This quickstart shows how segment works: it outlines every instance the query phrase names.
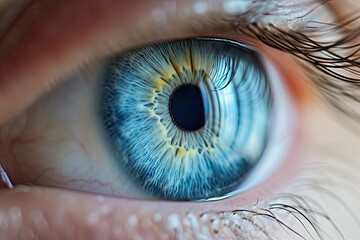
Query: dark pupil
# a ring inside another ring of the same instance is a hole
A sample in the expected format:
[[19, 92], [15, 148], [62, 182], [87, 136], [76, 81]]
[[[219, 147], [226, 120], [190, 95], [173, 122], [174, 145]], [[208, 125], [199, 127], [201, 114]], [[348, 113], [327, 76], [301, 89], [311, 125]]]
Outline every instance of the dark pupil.
[[205, 115], [204, 100], [200, 88], [194, 85], [182, 85], [174, 90], [170, 98], [169, 109], [172, 119], [177, 126], [182, 129], [189, 131], [193, 131], [197, 130], [201, 128], [205, 125]]

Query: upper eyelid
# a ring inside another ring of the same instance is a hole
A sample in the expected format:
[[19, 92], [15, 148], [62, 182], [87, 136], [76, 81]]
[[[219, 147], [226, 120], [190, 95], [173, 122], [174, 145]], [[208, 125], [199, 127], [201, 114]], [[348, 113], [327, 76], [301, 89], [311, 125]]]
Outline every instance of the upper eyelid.
[[[130, 34], [131, 30], [122, 23], [124, 19], [134, 21], [138, 15], [143, 16], [146, 12], [133, 7], [144, 2], [140, 1], [133, 1], [129, 4], [125, 5], [116, 0], [109, 10], [119, 13], [125, 13], [114, 16], [106, 12], [105, 6], [99, 7], [90, 4], [90, 1], [72, 1], [66, 5], [56, 6], [60, 2], [39, 0], [30, 2], [15, 21], [11, 23], [9, 30], [0, 37], [0, 112], [6, 114], [1, 114], [0, 126], [6, 122], [10, 117], [25, 108], [25, 104], [29, 105], [45, 90], [54, 85], [55, 78], [61, 74], [75, 69], [86, 59], [99, 57], [101, 51], [108, 52], [132, 43], [136, 44], [133, 37], [128, 37], [127, 43], [116, 43], [103, 40], [109, 37], [110, 29], [104, 29], [112, 21], [117, 23], [116, 28], [112, 27], [113, 32], [119, 31], [117, 38], [125, 38], [120, 35]], [[96, 36], [92, 33], [94, 25], [103, 26], [102, 30], [103, 34]], [[83, 21], [85, 17], [78, 13], [78, 9], [88, 13], [87, 21]], [[137, 27], [150, 22], [148, 18], [145, 21], [138, 23]], [[83, 3], [88, 10], [75, 5]], [[98, 54], [91, 53], [91, 48], [97, 50]], [[94, 41], [95, 37], [101, 36], [102, 40]], [[92, 39], [92, 43], [85, 44], [80, 38], [88, 42]], [[46, 73], [40, 68], [46, 64]], [[92, 3], [103, 3], [100, 1], [92, 1]], [[91, 6], [96, 9], [89, 11]], [[148, 5], [152, 1], [146, 1]], [[132, 11], [138, 11], [137, 15]], [[107, 0], [108, 4], [112, 2]]]
[[[185, 17], [183, 16], [183, 21], [187, 21], [186, 17], [192, 16], [198, 17], [190, 20], [197, 20], [199, 25], [194, 34], [198, 33], [201, 28], [205, 27], [210, 29], [215, 33], [215, 31], [225, 32], [230, 31], [237, 30], [243, 27], [242, 25], [246, 25], [249, 20], [256, 21], [262, 18], [269, 18], [270, 14], [274, 17], [266, 21], [270, 21], [277, 18], [282, 20], [277, 20], [280, 27], [283, 22], [287, 22], [286, 24], [286, 28], [293, 27], [289, 22], [291, 22], [294, 20], [296, 25], [300, 22], [295, 20], [303, 14], [300, 7], [298, 7], [291, 9], [291, 15], [284, 13], [278, 13], [273, 9], [267, 11], [267, 8], [263, 8], [264, 3], [256, 3], [255, 1], [254, 5], [256, 4], [260, 6], [260, 8], [251, 7], [252, 3], [248, 4], [250, 6], [245, 7], [238, 4], [235, 6], [243, 8], [238, 12], [232, 11], [229, 13], [225, 11], [218, 11], [224, 15], [220, 17], [216, 16], [216, 17], [211, 16], [208, 20], [210, 20], [212, 24], [207, 24], [201, 19], [205, 19], [208, 17], [200, 16], [204, 14], [200, 12], [199, 16], [196, 16], [196, 12], [189, 14]], [[2, 57], [6, 57], [8, 53], [14, 46], [8, 45], [9, 43], [15, 45], [17, 41], [22, 41], [18, 38], [23, 38], [24, 35], [29, 34], [29, 30], [24, 28], [22, 23], [16, 25], [6, 33], [2, 37], [2, 41], [3, 45], [6, 45], [6, 49], [0, 47], [0, 62]], [[21, 22], [22, 18], [28, 22], [30, 22], [35, 18], [43, 18], [43, 22], [46, 18], [46, 14], [42, 14], [45, 9], [40, 9], [44, 7], [41, 4], [41, 0], [37, 1], [33, 1], [23, 15], [28, 15], [24, 17], [19, 17]], [[97, 12], [92, 12], [93, 15], [89, 14], [86, 14], [82, 16], [81, 12], [74, 17], [74, 14], [67, 17], [72, 18], [74, 25], [82, 21], [87, 24], [78, 25], [77, 31], [82, 27], [86, 29], [88, 23], [95, 25], [94, 22], [97, 22], [99, 18], [95, 18], [102, 14], [97, 9]], [[64, 18], [59, 21], [58, 16], [52, 18], [53, 22], [59, 22], [54, 24], [50, 27], [44, 28], [42, 32], [49, 32], [54, 31], [60, 33], [64, 30], [68, 30], [66, 24], [60, 24], [63, 23], [69, 22], [69, 20]], [[210, 1], [206, 2], [208, 6], [208, 11], [212, 14], [214, 9], [223, 6], [224, 9], [229, 3], [236, 2], [243, 2], [241, 1], [224, 1], [221, 5], [215, 4], [213, 7]], [[90, 0], [85, 3], [88, 9], [83, 9], [82, 13], [87, 11], [91, 13], [91, 9], [95, 8], [99, 8], [99, 6], [105, 7], [99, 4], [95, 4], [91, 7]], [[154, 17], [154, 12], [157, 12], [158, 9], [162, 9], [165, 7], [155, 7], [151, 14], [155, 21], [157, 17]], [[280, 11], [287, 7], [286, 5], [279, 9], [278, 11], [282, 12]], [[198, 3], [204, 3], [199, 1], [193, 4], [192, 8]], [[33, 24], [25, 26], [31, 29]], [[182, 13], [177, 15], [181, 16], [185, 11], [179, 12]], [[244, 5], [246, 5], [247, 1], [244, 1]], [[102, 2], [94, 0], [93, 2]], [[112, 4], [110, 8], [114, 8]], [[218, 2], [214, 1], [213, 4]], [[111, 3], [111, 0], [107, 1]], [[267, 2], [266, 5], [270, 5]], [[274, 11], [272, 15], [271, 11]], [[35, 48], [32, 45], [31, 48]], [[126, 45], [122, 47], [125, 48]], [[308, 9], [311, 11], [311, 8]], [[177, 14], [170, 14], [173, 15]], [[36, 19], [35, 20], [40, 21]]]
[[[257, 22], [261, 19], [266, 18], [265, 24], [270, 22], [273, 24], [286, 29], [294, 29], [295, 24], [300, 25], [304, 20], [298, 21], [304, 16], [318, 7], [315, 3], [320, 3], [314, 0], [314, 6], [307, 6], [305, 11], [301, 6], [289, 4], [289, 5], [284, 4], [280, 7], [276, 4], [271, 5], [271, 3], [275, 3], [279, 1], [265, 2], [267, 3], [260, 2], [236, 1], [228, 0], [223, 2], [211, 1], [196, 1], [191, 5], [189, 9], [184, 10], [180, 7], [178, 13], [174, 14], [177, 10], [166, 7], [168, 2], [164, 2], [164, 6], [154, 6], [150, 14], [154, 22], [158, 21], [157, 15], [161, 14], [166, 15], [167, 20], [173, 15], [177, 18], [180, 17], [182, 21], [188, 21], [187, 17], [193, 17], [190, 21], [197, 21], [198, 27], [190, 26], [193, 28], [199, 28], [194, 31], [203, 30], [203, 27], [222, 32], [237, 30], [247, 25], [248, 21]], [[102, 19], [101, 16], [110, 15], [107, 11], [98, 10], [94, 11], [94, 9], [117, 9], [111, 2], [118, 2], [111, 0], [102, 2], [108, 2], [106, 6], [96, 0], [84, 2], [78, 1], [82, 11], [73, 11], [71, 15], [64, 17], [65, 14], [59, 14], [52, 17], [53, 22], [58, 22], [50, 26], [54, 29], [47, 27], [43, 28], [43, 32], [50, 31], [60, 32], [68, 30], [69, 21], [78, 26], [77, 31], [82, 27], [86, 29], [91, 28], [87, 25], [99, 25], [94, 23]], [[30, 33], [28, 28], [32, 29], [34, 24], [28, 22], [41, 19], [45, 22], [47, 15], [43, 13], [47, 11], [46, 7], [51, 7], [51, 3], [46, 5], [47, 1], [39, 0], [20, 5], [11, 12], [21, 12], [22, 6], [27, 8], [19, 19], [25, 21], [29, 24], [16, 24], [8, 31], [2, 34], [1, 38], [2, 42], [14, 44], [25, 35]], [[206, 4], [210, 17], [204, 16], [204, 12], [198, 12], [196, 7], [199, 3]], [[3, 27], [5, 22], [12, 22], [9, 19], [13, 18], [13, 13], [5, 19], [1, 19], [0, 23]], [[60, 9], [75, 9], [76, 5], [72, 8], [68, 6], [64, 7], [59, 3]], [[6, 49], [1, 49], [0, 56], [4, 57], [7, 53]], [[203, 19], [210, 20], [211, 24], [204, 23]], [[169, 25], [168, 21], [163, 22], [160, 26]], [[227, 8], [234, 7], [239, 9], [235, 11]], [[143, 2], [141, 1], [132, 1], [133, 4]], [[7, 45], [7, 50], [11, 49], [12, 45]], [[221, 10], [214, 10], [218, 8], [225, 8]], [[78, 23], [83, 21], [83, 25]], [[286, 12], [290, 10], [291, 14]], [[111, 19], [115, 21], [120, 19]], [[116, 13], [116, 10], [111, 13]], [[181, 6], [175, 4], [174, 6]], [[65, 19], [66, 17], [71, 19]]]
[[[253, 15], [240, 16], [232, 12], [228, 15], [217, 16], [210, 10], [208, 16], [203, 13], [197, 14], [193, 12], [186, 16], [184, 9], [193, 8], [192, 1], [177, 1], [178, 10], [169, 14], [166, 23], [158, 23], [156, 17], [154, 18], [154, 11], [159, 9], [159, 5], [150, 5], [156, 2], [149, 1], [145, 2], [152, 11], [147, 9], [137, 10], [139, 15], [143, 16], [144, 21], [132, 23], [141, 30], [133, 30], [125, 25], [119, 26], [123, 20], [139, 21], [131, 14], [114, 14], [122, 11], [126, 13], [126, 6], [128, 11], [137, 9], [133, 6], [141, 7], [145, 1], [132, 1], [128, 6], [122, 2], [111, 0], [106, 2], [110, 8], [105, 8], [104, 2], [95, 0], [91, 1], [78, 1], [62, 5], [56, 2], [37, 0], [30, 3], [27, 10], [19, 18], [13, 28], [0, 38], [0, 113], [6, 110], [9, 116], [13, 110], [22, 107], [13, 102], [10, 110], [8, 102], [9, 96], [27, 96], [31, 91], [31, 95], [25, 102], [29, 104], [46, 89], [50, 89], [64, 72], [75, 71], [79, 65], [83, 65], [85, 61], [102, 57], [125, 48], [143, 44], [146, 37], [139, 35], [147, 30], [153, 39], [149, 38], [149, 41], [187, 36], [209, 35], [221, 32], [226, 33], [239, 29], [239, 25], [246, 23], [246, 18]], [[149, 21], [158, 24], [158, 28], [162, 29], [161, 33], [156, 34], [150, 29]], [[103, 34], [96, 35], [89, 25], [91, 24], [99, 29], [101, 25]], [[64, 45], [59, 42], [64, 40], [72, 46], [73, 51], [65, 50]], [[53, 14], [60, 9], [66, 11], [67, 15], [59, 17]], [[184, 22], [176, 28], [168, 26], [175, 23], [178, 17]], [[127, 38], [115, 31], [124, 27]], [[117, 23], [116, 27], [104, 29], [112, 21]], [[127, 42], [111, 41], [109, 36], [114, 35], [117, 40], [121, 39]], [[47, 9], [39, 12], [41, 4], [45, 4]], [[41, 24], [41, 20], [52, 25], [45, 27]], [[25, 23], [30, 26], [25, 29], [18, 29]], [[78, 9], [82, 9], [86, 14], [82, 16]], [[7, 119], [0, 119], [0, 127]], [[221, 2], [213, 1], [215, 8]], [[94, 42], [89, 43], [90, 37]], [[112, 11], [110, 15], [106, 10]], [[95, 48], [97, 52], [90, 51]], [[84, 38], [85, 42], [78, 39]], [[46, 66], [46, 74], [43, 67]], [[222, 14], [226, 12], [219, 10]], [[198, 25], [194, 26], [196, 20]], [[135, 37], [140, 37], [137, 41]], [[288, 16], [284, 15], [286, 20]]]
[[[250, 18], [253, 21], [260, 22], [259, 19], [266, 18], [270, 18], [265, 21], [271, 22], [274, 24], [274, 20], [278, 21], [275, 25], [287, 28], [294, 28], [294, 26], [299, 25], [303, 21], [298, 21], [303, 14], [303, 9], [299, 6], [293, 7], [293, 5], [289, 4], [291, 14], [284, 12], [289, 5], [284, 4], [280, 9], [275, 9], [268, 6], [272, 3], [250, 3], [247, 1], [223, 1], [223, 3], [215, 1], [211, 2], [207, 1], [207, 9], [211, 16], [210, 17], [204, 16], [204, 12], [198, 13], [193, 7], [205, 1], [195, 1], [190, 9], [182, 11], [180, 6], [178, 14], [174, 14], [174, 9], [172, 10], [164, 4], [164, 6], [158, 7], [154, 7], [151, 12], [151, 16], [153, 21], [157, 19], [154, 13], [159, 13], [159, 9], [167, 9], [167, 16], [175, 15], [175, 18], [182, 17], [181, 21], [187, 21], [187, 27], [194, 28], [193, 31], [188, 33], [188, 35], [196, 34], [206, 29], [211, 33], [223, 32], [224, 33], [229, 32], [234, 30], [238, 30], [247, 25]], [[47, 1], [45, 1], [38, 0], [30, 3], [30, 6], [24, 5], [28, 8], [24, 15], [28, 15], [24, 17], [21, 15], [20, 20], [25, 20], [26, 24], [26, 29], [22, 23], [16, 25], [3, 35], [0, 40], [6, 47], [0, 47], [0, 59], [7, 57], [8, 53], [24, 35], [29, 35], [29, 29], [31, 29], [33, 24], [27, 24], [33, 20], [40, 20], [34, 18], [43, 18], [44, 22], [47, 16], [43, 14], [45, 7], [40, 5]], [[75, 11], [67, 17], [73, 20], [73, 25], [83, 21], [83, 24], [78, 24], [77, 32], [73, 31], [74, 34], [82, 35], [82, 30], [90, 28], [88, 25], [97, 25], [93, 23], [96, 22], [103, 16], [108, 14], [101, 13], [101, 10], [92, 11], [93, 8], [105, 8], [110, 6], [112, 10], [117, 8], [109, 4], [112, 0], [107, 1], [109, 6], [104, 6], [104, 4], [99, 4], [101, 1], [92, 0], [94, 1], [86, 1], [83, 5], [87, 7], [79, 13]], [[44, 28], [42, 32], [51, 32], [46, 35], [50, 35], [52, 31], [55, 32], [60, 33], [68, 31], [67, 25], [63, 23], [68, 23], [71, 21], [63, 17], [59, 20], [57, 15], [52, 17], [53, 22], [58, 22], [49, 27]], [[107, 48], [114, 47], [123, 48], [130, 47], [137, 44], [134, 38], [132, 38], [126, 43], [113, 43], [105, 42], [105, 44], [122, 45], [124, 46], [111, 46]], [[238, 12], [232, 10], [229, 12], [226, 11], [226, 6], [234, 2], [244, 2], [233, 6], [241, 8]], [[307, 6], [309, 12], [318, 6], [315, 3], [314, 7]], [[188, 19], [190, 16], [190, 23], [197, 21], [197, 27], [190, 24]], [[164, 26], [164, 24], [168, 24], [168, 20], [162, 23], [158, 26]], [[33, 43], [30, 49], [35, 47], [36, 43]], [[218, 8], [224, 8], [225, 9], [213, 11]], [[207, 25], [206, 20], [209, 20], [211, 23]], [[166, 35], [166, 31], [162, 31], [162, 34]], [[85, 15], [81, 12], [90, 12]], [[21, 9], [21, 6], [19, 6], [16, 10]], [[180, 34], [174, 33], [175, 37]], [[94, 59], [99, 56], [93, 56]], [[133, 0], [131, 4], [135, 4]], [[218, 16], [214, 16], [214, 12]], [[170, 30], [169, 33], [174, 34]], [[81, 0], [76, 2], [80, 2], [81, 7]], [[271, 1], [276, 3], [278, 1]], [[174, 22], [171, 20], [170, 24]], [[247, 7], [244, 6], [248, 3]], [[76, 5], [72, 8], [75, 9]], [[94, 3], [92, 7], [91, 3]], [[165, 36], [161, 38], [167, 37], [169, 36]]]

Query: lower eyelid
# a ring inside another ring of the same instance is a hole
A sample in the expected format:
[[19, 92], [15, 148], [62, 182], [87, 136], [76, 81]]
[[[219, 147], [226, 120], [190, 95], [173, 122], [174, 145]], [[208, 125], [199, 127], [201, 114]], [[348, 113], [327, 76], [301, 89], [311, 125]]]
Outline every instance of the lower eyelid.
[[[159, 210], [159, 203], [151, 202], [147, 202], [145, 206], [142, 202], [105, 198], [98, 196], [92, 196], [80, 194], [72, 192], [37, 189], [39, 188], [23, 189], [19, 188], [11, 193], [0, 193], [2, 197], [0, 200], [0, 211], [2, 222], [0, 232], [5, 233], [9, 239], [17, 239], [22, 232], [26, 240], [36, 235], [41, 239], [48, 239], [56, 236], [60, 239], [70, 239], [75, 235], [79, 239], [103, 239], [132, 238], [138, 234], [142, 236], [151, 236], [156, 239], [160, 238], [164, 239], [164, 235], [168, 238], [174, 234], [172, 227], [178, 227], [173, 222], [174, 226], [168, 224], [169, 216], [172, 221], [178, 220], [181, 225], [186, 213], [190, 214], [191, 205], [182, 206], [177, 203], [162, 203]], [[202, 208], [196, 205], [196, 211], [191, 212], [192, 216], [199, 216], [201, 211], [210, 210], [212, 208]], [[46, 200], [43, 199], [43, 195], [46, 191]], [[5, 222], [6, 229], [2, 228]]]
[[[0, 233], [6, 233], [9, 239], [18, 238], [20, 233], [24, 238], [36, 236], [44, 240], [55, 234], [61, 239], [70, 239], [74, 234], [81, 239], [93, 239], [111, 237], [133, 238], [137, 234], [147, 236], [167, 238], [172, 237], [176, 230], [193, 234], [193, 227], [198, 228], [190, 221], [195, 221], [197, 226], [202, 226], [201, 232], [205, 227], [212, 231], [211, 218], [200, 217], [203, 212], [226, 211], [237, 209], [255, 209], [253, 204], [258, 204], [259, 209], [262, 205], [255, 199], [268, 199], [280, 179], [272, 180], [267, 182], [267, 187], [261, 186], [247, 193], [220, 201], [204, 203], [188, 202], [165, 202], [119, 199], [91, 194], [76, 193], [71, 191], [34, 187], [17, 186], [13, 191], [0, 190], [0, 217], [1, 221], [0, 228]], [[285, 166], [286, 173], [292, 173]], [[242, 226], [246, 226], [247, 222], [241, 222]], [[191, 225], [185, 225], [188, 221]]]
[[[0, 190], [0, 217], [1, 221], [0, 232], [5, 234], [10, 239], [17, 239], [20, 235], [26, 239], [36, 236], [42, 239], [47, 239], [55, 234], [61, 239], [68, 239], [75, 235], [80, 239], [115, 238], [120, 236], [124, 238], [133, 238], [137, 234], [142, 237], [165, 238], [173, 237], [176, 231], [189, 234], [194, 234], [194, 229], [200, 226], [202, 232], [206, 226], [211, 232], [211, 220], [208, 215], [201, 217], [204, 212], [215, 213], [223, 210], [228, 211], [236, 209], [255, 209], [254, 204], [260, 208], [263, 204], [255, 202], [257, 198], [262, 199], [267, 195], [264, 190], [242, 196], [238, 196], [221, 201], [206, 203], [182, 202], [163, 202], [122, 199], [77, 193], [70, 191], [33, 187], [17, 186], [14, 190], [8, 191]], [[241, 222], [242, 226], [246, 226], [247, 222]]]
[[[155, 220], [156, 212], [152, 211], [153, 207], [151, 202], [145, 207], [141, 209], [142, 204], [135, 201], [124, 200], [105, 198], [101, 196], [92, 196], [64, 191], [56, 191], [48, 189], [30, 188], [23, 188], [19, 187], [10, 193], [1, 192], [0, 209], [2, 224], [0, 230], [1, 234], [6, 233], [7, 239], [18, 239], [21, 233], [26, 240], [36, 236], [42, 239], [48, 239], [57, 236], [58, 239], [70, 239], [77, 235], [77, 239], [110, 239], [114, 238], [114, 234], [125, 238], [132, 238], [136, 234], [140, 234], [145, 235], [147, 230], [149, 235], [149, 229], [143, 229], [141, 225], [145, 219], [155, 225]], [[164, 226], [158, 225], [159, 228], [164, 228], [162, 231], [166, 233], [170, 232], [164, 223], [167, 219], [167, 212], [174, 214], [183, 210], [183, 208], [176, 206], [177, 212], [173, 205], [164, 203], [161, 208], [160, 221]], [[42, 198], [46, 192], [46, 199]], [[155, 231], [150, 234], [156, 234]]]

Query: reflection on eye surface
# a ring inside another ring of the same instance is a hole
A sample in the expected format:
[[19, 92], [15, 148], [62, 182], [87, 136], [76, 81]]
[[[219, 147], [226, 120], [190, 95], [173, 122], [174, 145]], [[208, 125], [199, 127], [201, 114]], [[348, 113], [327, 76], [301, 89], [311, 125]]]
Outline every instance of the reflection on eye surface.
[[[0, 200], [1, 214], [1, 230], [10, 238], [45, 238], [56, 231], [62, 238], [105, 239], [115, 239], [158, 236], [154, 238], [222, 238], [259, 239], [276, 238], [285, 239], [290, 235], [295, 238], [316, 239], [352, 239], [359, 231], [358, 220], [359, 206], [357, 202], [358, 188], [354, 185], [357, 166], [353, 159], [356, 154], [357, 137], [344, 131], [331, 121], [331, 114], [322, 114], [317, 101], [313, 98], [302, 106], [296, 98], [295, 102], [301, 106], [303, 126], [304, 144], [297, 152], [288, 157], [293, 164], [286, 164], [277, 170], [280, 174], [267, 178], [264, 184], [239, 195], [220, 201], [204, 203], [162, 202], [98, 197], [91, 195], [60, 190], [52, 190], [40, 187], [18, 188], [13, 191], [3, 190]], [[258, 17], [241, 18], [241, 13], [246, 11], [246, 1], [224, 1], [224, 5], [212, 7], [211, 3], [185, 1], [184, 5], [166, 5], [165, 9], [186, 22], [186, 20], [173, 13], [184, 9], [194, 9], [193, 15], [200, 14], [204, 20], [205, 13], [214, 16], [222, 15], [226, 26], [235, 27], [245, 38], [243, 42], [255, 42], [254, 35], [270, 46], [279, 48], [290, 54], [284, 54], [259, 44], [259, 48], [279, 65], [279, 71], [284, 73], [284, 83], [290, 91], [299, 87], [295, 81], [304, 81], [304, 73], [311, 72], [309, 78], [325, 97], [330, 98], [336, 95], [336, 107], [349, 113], [347, 106], [353, 107], [351, 85], [355, 89], [356, 84], [342, 85], [339, 81], [352, 78], [358, 80], [357, 52], [350, 46], [356, 46], [357, 38], [343, 38], [341, 34], [347, 36], [346, 31], [335, 34], [340, 39], [348, 39], [348, 41], [340, 41], [335, 45], [319, 39], [323, 34], [316, 35], [312, 24], [328, 33], [335, 29], [322, 27], [319, 21], [336, 24], [334, 18], [322, 18], [320, 12], [328, 10], [316, 1], [299, 1], [298, 7], [304, 9], [301, 13], [313, 11], [304, 22], [296, 21], [285, 26], [278, 22], [273, 26], [269, 25], [271, 19]], [[17, 169], [16, 164], [6, 164], [7, 153], [19, 154], [16, 144], [12, 145], [9, 136], [17, 136], [29, 121], [38, 122], [36, 118], [22, 119], [21, 115], [5, 125], [1, 128], [2, 151], [1, 158], [6, 170]], [[15, 61], [9, 59], [8, 64], [19, 70], [16, 74], [18, 88], [26, 86], [26, 73], [32, 73], [40, 79], [45, 79], [44, 74], [39, 74], [45, 66], [43, 60], [28, 62], [31, 66], [16, 67], [13, 63], [24, 61], [25, 57]], [[152, 6], [164, 6], [159, 3], [149, 1], [145, 12], [149, 11], [157, 23], [168, 16]], [[275, 4], [276, 8], [260, 2], [255, 4], [258, 9], [275, 10], [274, 16], [289, 16], [280, 11], [294, 6]], [[358, 28], [355, 19], [349, 23], [339, 12], [340, 26]], [[190, 27], [185, 25], [178, 29], [193, 29], [192, 33], [188, 32], [183, 35], [212, 35], [200, 32], [201, 27]], [[8, 94], [2, 94], [2, 102], [6, 101], [5, 96], [10, 98], [15, 91], [2, 81]], [[63, 48], [64, 54], [62, 59], [78, 67], [80, 59], [68, 58]], [[71, 91], [66, 91], [67, 97], [62, 99], [67, 103], [59, 102], [58, 106], [66, 106], [72, 99]], [[17, 139], [24, 145], [29, 140], [37, 140], [49, 147], [49, 143], [42, 139]], [[216, 32], [236, 39], [241, 34]], [[296, 164], [295, 157], [307, 162], [301, 168]], [[170, 32], [163, 27], [163, 38], [171, 39]], [[63, 121], [68, 121], [67, 116], [48, 116]], [[48, 73], [53, 73], [50, 78], [61, 75], [50, 67]], [[116, 9], [117, 4], [112, 5], [113, 10], [127, 12], [123, 2], [122, 10]], [[87, 138], [88, 143], [93, 141], [92, 146], [97, 146], [98, 140]], [[149, 37], [147, 42], [157, 41], [162, 37]], [[2, 70], [3, 79], [10, 74], [10, 70]], [[227, 11], [233, 15], [230, 22], [224, 15]], [[294, 63], [291, 54], [304, 61]], [[72, 68], [59, 65], [59, 70], [68, 71]], [[18, 44], [16, 49], [26, 50], [25, 45]], [[92, 152], [82, 151], [78, 153], [91, 156]], [[337, 71], [336, 64], [340, 65], [344, 71]], [[31, 100], [24, 95], [16, 99]], [[64, 204], [54, 207], [55, 200]], [[66, 147], [67, 139], [63, 138], [61, 143]], [[251, 19], [256, 19], [258, 24], [251, 24]], [[336, 58], [336, 54], [348, 57], [344, 58]], [[349, 7], [357, 6], [349, 1]], [[250, 21], [250, 25], [242, 23], [246, 20]], [[286, 186], [281, 186], [281, 182], [288, 182]], [[298, 177], [289, 178], [296, 172]], [[179, 32], [172, 37], [181, 37]], [[90, 117], [84, 124], [92, 122]], [[14, 50], [9, 56], [17, 55]], [[75, 89], [70, 81], [63, 84], [71, 85]], [[315, 20], [310, 22], [312, 16], [316, 16]], [[54, 147], [60, 142], [52, 142]], [[150, 15], [141, 15], [144, 19]], [[77, 146], [84, 146], [82, 141]], [[120, 44], [124, 48], [125, 41]], [[91, 45], [85, 43], [78, 46]], [[67, 228], [61, 227], [66, 223]], [[352, 54], [347, 54], [346, 49]], [[333, 209], [338, 209], [335, 214]]]

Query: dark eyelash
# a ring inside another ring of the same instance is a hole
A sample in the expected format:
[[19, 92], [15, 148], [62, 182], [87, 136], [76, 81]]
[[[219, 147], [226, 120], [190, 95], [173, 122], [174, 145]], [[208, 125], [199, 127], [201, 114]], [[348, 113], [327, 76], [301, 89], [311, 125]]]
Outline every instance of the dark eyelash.
[[[360, 121], [360, 57], [360, 43], [350, 43], [360, 37], [360, 28], [349, 26], [352, 24], [356, 26], [360, 16], [360, 15], [349, 19], [344, 19], [339, 23], [307, 22], [315, 25], [304, 30], [305, 33], [292, 30], [285, 31], [271, 24], [265, 26], [261, 26], [257, 23], [251, 23], [244, 29], [238, 29], [244, 34], [255, 36], [264, 43], [272, 47], [291, 54], [299, 60], [306, 71], [313, 84], [317, 86], [322, 96], [334, 107], [344, 113], [352, 119]], [[340, 30], [348, 33], [333, 42], [322, 42], [314, 39], [324, 36], [328, 36]], [[337, 72], [340, 68], [342, 70]]]
[[[356, 199], [357, 192], [345, 184], [337, 181], [337, 177], [344, 175], [348, 176], [353, 182], [358, 182], [358, 178], [355, 172], [352, 172], [357, 168], [347, 168], [334, 163], [330, 162], [315, 162], [309, 163], [303, 166], [307, 172], [312, 172], [315, 176], [309, 175], [302, 176], [294, 181], [296, 184], [291, 187], [297, 193], [290, 192], [276, 195], [269, 204], [263, 205], [258, 199], [253, 208], [224, 211], [211, 211], [202, 213], [198, 217], [200, 223], [209, 225], [214, 238], [225, 232], [227, 238], [251, 239], [252, 233], [255, 232], [258, 239], [260, 233], [267, 239], [277, 239], [279, 236], [271, 234], [281, 234], [281, 230], [291, 239], [347, 239], [343, 233], [337, 217], [337, 213], [327, 211], [322, 207], [321, 203], [315, 200], [314, 193], [325, 199], [330, 200], [338, 204], [345, 210], [348, 215], [347, 220], [347, 225], [360, 230], [360, 221], [357, 217], [356, 212], [352, 211], [351, 206], [342, 199], [341, 195], [336, 195], [333, 191], [332, 187], [339, 187]], [[247, 221], [252, 226], [241, 229], [241, 222]], [[268, 232], [269, 229], [276, 229], [280, 231], [272, 231]], [[326, 173], [331, 173], [330, 177]]]

